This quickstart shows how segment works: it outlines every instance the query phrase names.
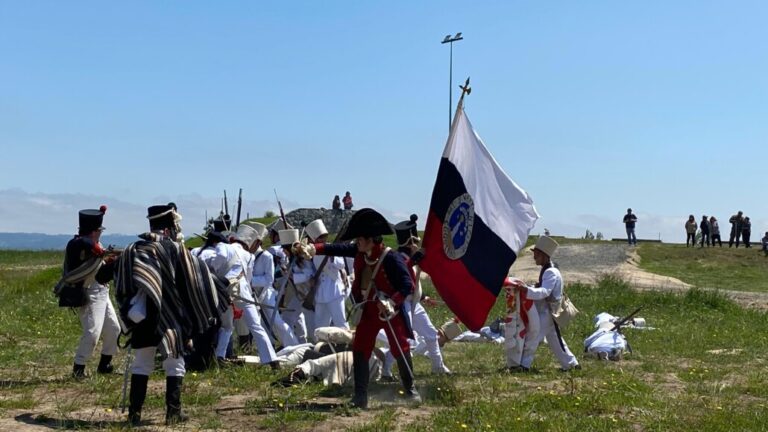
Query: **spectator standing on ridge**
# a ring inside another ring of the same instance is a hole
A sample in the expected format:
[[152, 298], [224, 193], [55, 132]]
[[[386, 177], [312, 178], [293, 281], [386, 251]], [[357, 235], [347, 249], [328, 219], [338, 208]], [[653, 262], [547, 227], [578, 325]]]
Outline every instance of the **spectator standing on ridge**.
[[738, 248], [740, 240], [742, 228], [743, 218], [743, 212], [739, 210], [737, 214], [730, 217], [729, 221], [731, 224], [731, 229], [729, 241], [729, 248], [733, 246], [734, 241], [735, 239], [736, 247]]
[[695, 247], [696, 242], [695, 241], [695, 235], [698, 227], [693, 215], [689, 215], [687, 222], [685, 223], [685, 227], [687, 235], [686, 242], [686, 247], [690, 246]]
[[767, 255], [768, 257], [768, 231], [767, 231], [762, 239], [762, 249], [766, 257]]
[[332, 209], [335, 210], [341, 210], [341, 201], [339, 195], [335, 195], [333, 200], [332, 203]]
[[347, 191], [343, 199], [342, 200], [344, 208], [344, 210], [350, 210], [353, 208], [353, 204], [351, 195], [349, 191]]
[[749, 217], [745, 217], [742, 223], [742, 229], [741, 233], [742, 235], [742, 239], [744, 243], [746, 248], [751, 248], [750, 238], [751, 236], [751, 223]]
[[710, 231], [711, 243], [714, 248], [715, 244], [716, 240], [721, 248], [722, 246], [721, 236], [720, 233], [719, 224], [715, 216], [710, 216]]
[[635, 226], [637, 221], [637, 217], [632, 212], [632, 208], [627, 208], [627, 213], [622, 220], [626, 227], [626, 231], [629, 245], [637, 245], [637, 240], [635, 234]]
[[708, 220], [706, 215], [703, 215], [699, 226], [702, 235], [701, 240], [701, 246], [703, 249], [705, 242], [708, 247], [711, 245], [710, 232], [710, 224]]

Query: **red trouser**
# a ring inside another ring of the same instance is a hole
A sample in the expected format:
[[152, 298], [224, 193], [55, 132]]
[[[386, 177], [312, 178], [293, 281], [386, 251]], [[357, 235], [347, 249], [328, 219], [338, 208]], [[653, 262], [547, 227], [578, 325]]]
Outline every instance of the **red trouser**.
[[[362, 316], [356, 330], [352, 348], [354, 352], [362, 352], [366, 360], [369, 359], [376, 342], [376, 337], [379, 331], [383, 328], [390, 344], [390, 351], [395, 358], [401, 358], [401, 353], [408, 353], [410, 349], [410, 345], [408, 341], [408, 332], [402, 315], [402, 309], [389, 321], [394, 332], [393, 334], [387, 322], [380, 320], [378, 314], [378, 309], [375, 302], [369, 302], [365, 304]], [[399, 344], [400, 350], [396, 349]]]

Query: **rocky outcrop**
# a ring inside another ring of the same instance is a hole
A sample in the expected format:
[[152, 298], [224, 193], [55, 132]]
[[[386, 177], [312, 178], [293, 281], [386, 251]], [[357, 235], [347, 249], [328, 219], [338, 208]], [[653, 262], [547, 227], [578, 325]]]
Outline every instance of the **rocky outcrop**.
[[321, 209], [311, 208], [302, 208], [293, 210], [286, 214], [286, 218], [289, 224], [293, 225], [296, 229], [301, 229], [303, 223], [307, 224], [317, 219], [322, 219], [330, 234], [335, 234], [342, 226], [355, 212], [354, 210], [335, 210], [320, 208]]

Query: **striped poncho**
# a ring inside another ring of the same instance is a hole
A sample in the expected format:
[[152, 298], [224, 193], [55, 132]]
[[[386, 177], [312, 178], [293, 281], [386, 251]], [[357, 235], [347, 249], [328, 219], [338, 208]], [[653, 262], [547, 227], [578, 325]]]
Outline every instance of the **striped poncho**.
[[[157, 345], [163, 357], [177, 358], [185, 353], [185, 342], [195, 335], [206, 331], [218, 321], [221, 313], [229, 306], [226, 294], [214, 280], [206, 265], [180, 244], [153, 234], [139, 236], [145, 239], [130, 244], [121, 255], [115, 276], [116, 296], [122, 320], [128, 326], [132, 347], [139, 348]], [[127, 317], [132, 299], [141, 292], [147, 297], [147, 317], [137, 325]]]

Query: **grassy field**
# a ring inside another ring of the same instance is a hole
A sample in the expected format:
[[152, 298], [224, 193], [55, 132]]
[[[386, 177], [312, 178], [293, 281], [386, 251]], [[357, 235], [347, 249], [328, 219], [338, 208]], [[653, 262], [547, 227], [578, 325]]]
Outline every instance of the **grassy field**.
[[[569, 295], [582, 312], [563, 335], [582, 363], [583, 370], [562, 374], [546, 347], [539, 347], [534, 373], [509, 375], [497, 371], [504, 363], [501, 345], [452, 343], [445, 347], [446, 364], [456, 373], [451, 377], [430, 376], [428, 359], [416, 358], [417, 384], [426, 402], [417, 409], [389, 401], [397, 393], [398, 385], [378, 384], [371, 386], [376, 397], [369, 412], [352, 411], [339, 404], [350, 397], [350, 389], [324, 388], [320, 383], [280, 390], [268, 384], [286, 373], [254, 367], [206, 371], [186, 376], [183, 400], [185, 408], [194, 420], [186, 429], [232, 430], [473, 431], [547, 430], [556, 431], [701, 431], [768, 430], [768, 370], [766, 366], [768, 315], [740, 308], [716, 292], [693, 290], [683, 294], [634, 291], [620, 280], [605, 278], [594, 286], [568, 285]], [[122, 376], [94, 376], [82, 381], [69, 380], [73, 352], [79, 337], [79, 321], [69, 310], [58, 308], [51, 291], [60, 269], [44, 267], [60, 263], [60, 254], [3, 252], [0, 258], [0, 430], [42, 430], [50, 428], [122, 430], [126, 428], [118, 408]], [[592, 332], [592, 316], [603, 311], [620, 315], [643, 305], [642, 315], [655, 330], [626, 330], [634, 352], [619, 363], [581, 359], [582, 340]], [[162, 375], [158, 372], [152, 378], [145, 413], [153, 425], [146, 429], [161, 428], [164, 405]], [[673, 250], [671, 257], [652, 258], [644, 244], [641, 249], [644, 265], [654, 265], [692, 251]], [[443, 306], [429, 311], [437, 325], [452, 317]], [[739, 279], [742, 272], [729, 266], [724, 269], [742, 285], [751, 282]], [[502, 301], [496, 304], [490, 318], [503, 315]], [[97, 354], [88, 366], [94, 370]], [[122, 366], [123, 352], [115, 361]]]
[[743, 291], [749, 291], [768, 292], [768, 259], [758, 246], [748, 249], [743, 247], [737, 248], [720, 247], [706, 248], [689, 248], [684, 245], [670, 245], [649, 243], [638, 246], [638, 253], [641, 258], [640, 267], [650, 272], [671, 276], [698, 287], [707, 288], [713, 287]]

